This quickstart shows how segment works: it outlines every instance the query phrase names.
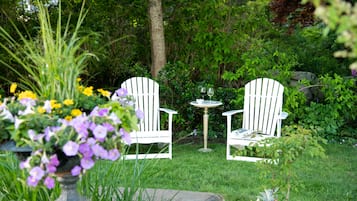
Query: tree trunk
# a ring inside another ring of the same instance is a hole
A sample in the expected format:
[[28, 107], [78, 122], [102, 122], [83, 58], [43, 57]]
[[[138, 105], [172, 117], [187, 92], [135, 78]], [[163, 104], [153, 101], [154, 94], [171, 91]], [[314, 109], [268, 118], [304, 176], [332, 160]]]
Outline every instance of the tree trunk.
[[164, 35], [163, 20], [162, 5], [161, 0], [149, 0], [149, 10], [150, 24], [151, 46], [151, 58], [152, 60], [151, 73], [153, 77], [157, 77], [158, 76], [158, 72], [163, 68], [166, 63], [165, 42]]

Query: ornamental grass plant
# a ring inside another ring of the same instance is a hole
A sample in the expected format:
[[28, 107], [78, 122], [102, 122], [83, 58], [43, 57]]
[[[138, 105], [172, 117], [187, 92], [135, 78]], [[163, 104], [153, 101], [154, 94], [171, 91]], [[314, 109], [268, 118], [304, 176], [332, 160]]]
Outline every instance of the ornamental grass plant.
[[39, 23], [38, 36], [33, 38], [32, 36], [22, 34], [20, 30], [14, 25], [17, 35], [12, 37], [4, 28], [0, 26], [0, 36], [6, 43], [0, 43], [0, 47], [4, 49], [8, 54], [19, 66], [16, 67], [2, 61], [0, 61], [2, 65], [12, 70], [18, 77], [18, 83], [21, 88], [27, 90], [32, 91], [42, 99], [56, 100], [61, 102], [67, 99], [77, 100], [79, 95], [77, 90], [78, 86], [76, 79], [80, 77], [85, 71], [85, 64], [90, 57], [95, 57], [95, 55], [84, 50], [82, 47], [88, 36], [79, 36], [80, 27], [86, 15], [83, 6], [80, 12], [77, 23], [74, 29], [70, 29], [70, 17], [63, 29], [61, 14], [61, 4], [59, 4], [57, 23], [55, 29], [52, 28], [49, 13], [46, 7], [38, 1], [36, 1], [36, 8], [38, 8], [38, 19]]

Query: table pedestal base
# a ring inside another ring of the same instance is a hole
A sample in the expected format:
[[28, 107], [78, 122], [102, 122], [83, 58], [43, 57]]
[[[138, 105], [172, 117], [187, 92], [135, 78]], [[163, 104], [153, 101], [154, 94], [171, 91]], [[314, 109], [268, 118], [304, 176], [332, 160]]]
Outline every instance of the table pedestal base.
[[203, 148], [201, 148], [197, 151], [204, 152], [210, 152], [213, 150], [207, 147], [208, 135], [208, 121], [209, 119], [208, 108], [218, 107], [216, 106], [222, 105], [222, 103], [218, 101], [213, 101], [209, 100], [211, 101], [204, 101], [200, 103], [197, 103], [197, 101], [194, 101], [189, 104], [196, 106], [197, 107], [204, 108], [203, 121], [203, 138], [204, 144]]

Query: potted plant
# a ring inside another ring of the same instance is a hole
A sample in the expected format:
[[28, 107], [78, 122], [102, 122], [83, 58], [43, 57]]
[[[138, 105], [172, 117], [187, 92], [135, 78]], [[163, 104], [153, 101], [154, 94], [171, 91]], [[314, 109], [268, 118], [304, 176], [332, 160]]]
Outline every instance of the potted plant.
[[45, 185], [48, 189], [53, 189], [56, 179], [63, 185], [61, 197], [57, 200], [82, 200], [75, 191], [75, 184], [79, 176], [92, 168], [97, 160], [102, 159], [113, 161], [119, 159], [124, 145], [130, 143], [129, 133], [137, 128], [137, 119], [142, 117], [142, 112], [134, 110], [133, 101], [127, 94], [125, 89], [118, 89], [115, 93], [116, 100], [111, 100], [111, 92], [101, 89], [95, 90], [91, 87], [83, 86], [78, 78], [84, 73], [86, 59], [95, 55], [81, 49], [86, 37], [78, 37], [78, 31], [85, 16], [82, 8], [75, 30], [69, 30], [68, 25], [62, 32], [61, 19], [61, 8], [59, 4], [59, 12], [56, 30], [52, 29], [47, 8], [38, 1], [36, 3], [40, 26], [39, 37], [35, 40], [30, 37], [26, 37], [16, 28], [20, 41], [16, 40], [0, 27], [0, 35], [7, 43], [0, 43], [0, 47], [4, 49], [22, 68], [27, 74], [22, 74], [15, 68], [8, 64], [0, 62], [13, 71], [19, 76], [18, 84], [13, 83], [10, 88], [11, 97], [5, 97], [0, 100], [0, 124], [3, 130], [1, 140], [13, 139], [18, 147], [29, 146], [32, 150], [31, 155], [20, 163], [20, 167], [27, 171], [26, 183], [30, 186]]

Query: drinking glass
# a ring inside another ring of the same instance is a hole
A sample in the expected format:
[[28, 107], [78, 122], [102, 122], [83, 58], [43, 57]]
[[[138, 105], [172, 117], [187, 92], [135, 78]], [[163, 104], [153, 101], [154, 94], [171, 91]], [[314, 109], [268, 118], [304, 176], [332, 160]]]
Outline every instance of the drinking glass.
[[201, 87], [200, 90], [201, 96], [203, 100], [206, 93], [206, 87]]
[[209, 96], [211, 102], [211, 98], [214, 94], [214, 89], [213, 88], [209, 88], [207, 92], [208, 97]]

